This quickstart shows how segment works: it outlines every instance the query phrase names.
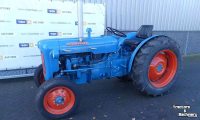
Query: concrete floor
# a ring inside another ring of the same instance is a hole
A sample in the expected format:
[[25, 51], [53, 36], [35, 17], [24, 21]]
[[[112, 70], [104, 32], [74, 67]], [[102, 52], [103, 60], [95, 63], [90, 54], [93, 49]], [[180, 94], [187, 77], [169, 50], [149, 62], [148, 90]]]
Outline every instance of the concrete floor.
[[[170, 92], [158, 97], [150, 97], [143, 95], [135, 89], [134, 85], [130, 82], [123, 82], [116, 78], [111, 79], [107, 80], [101, 80], [93, 81], [92, 84], [79, 85], [82, 95], [82, 100], [80, 106], [74, 115], [69, 118], [63, 119], [66, 120], [72, 119], [75, 120], [93, 120], [91, 119], [100, 120], [132, 120], [134, 117], [137, 120], [190, 120], [192, 119], [199, 120], [200, 118], [186, 118], [178, 117], [179, 112], [183, 113], [183, 110], [179, 110], [173, 109], [173, 105], [190, 105], [191, 109], [187, 110], [187, 113], [196, 113], [200, 115], [200, 61], [200, 56], [194, 56], [188, 56], [184, 57], [183, 68], [182, 73], [180, 78], [170, 90]], [[35, 85], [32, 77], [27, 78], [22, 78], [12, 79], [0, 80], [0, 120], [45, 120], [45, 118], [37, 111], [34, 100], [37, 92], [37, 88]]]

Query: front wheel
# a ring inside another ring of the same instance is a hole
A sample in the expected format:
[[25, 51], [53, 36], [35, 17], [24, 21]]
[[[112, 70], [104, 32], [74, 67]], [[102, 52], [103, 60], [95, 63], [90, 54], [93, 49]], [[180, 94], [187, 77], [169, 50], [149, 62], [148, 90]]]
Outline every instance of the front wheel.
[[60, 119], [62, 118], [71, 116], [75, 111], [78, 107], [80, 103], [81, 96], [80, 95], [80, 91], [77, 85], [72, 81], [65, 78], [54, 78], [52, 79], [47, 81], [39, 87], [39, 91], [37, 95], [36, 96], [36, 104], [38, 109], [41, 114], [48, 118], [53, 119]]
[[161, 95], [165, 92], [169, 90], [168, 89], [172, 87], [172, 86], [178, 78], [180, 74], [182, 66], [182, 57], [180, 52], [179, 45], [173, 40], [167, 37], [156, 37], [158, 38], [154, 38], [146, 43], [139, 51], [134, 61], [132, 68], [134, 80], [134, 82], [139, 91], [140, 91], [147, 94], [148, 95], [152, 95], [154, 96]]
[[37, 87], [41, 87], [39, 86], [44, 83], [46, 81], [44, 77], [43, 71], [43, 67], [42, 64], [38, 66], [34, 73], [34, 80]]

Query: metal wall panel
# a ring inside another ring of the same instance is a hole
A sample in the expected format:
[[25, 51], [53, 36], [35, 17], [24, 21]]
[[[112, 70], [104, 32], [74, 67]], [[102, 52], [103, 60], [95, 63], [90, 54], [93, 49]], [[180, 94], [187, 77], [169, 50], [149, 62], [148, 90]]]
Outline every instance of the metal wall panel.
[[[95, 3], [106, 3], [106, 16], [105, 25], [111, 27], [126, 31], [133, 31], [137, 30], [140, 26], [146, 24], [150, 24], [154, 25], [154, 30], [159, 31], [199, 31], [200, 29], [200, 0], [83, 0], [84, 2]], [[60, 0], [61, 1], [73, 1], [77, 2], [77, 0]]]

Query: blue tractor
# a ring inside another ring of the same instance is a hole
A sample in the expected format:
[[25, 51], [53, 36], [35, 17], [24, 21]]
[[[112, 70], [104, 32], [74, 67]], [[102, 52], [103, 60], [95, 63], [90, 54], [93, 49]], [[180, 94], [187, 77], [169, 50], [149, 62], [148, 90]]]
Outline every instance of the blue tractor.
[[42, 61], [42, 65], [39, 66], [35, 72], [34, 77], [35, 82], [39, 89], [36, 98], [37, 107], [40, 113], [46, 117], [53, 119], [63, 118], [71, 115], [79, 106], [81, 97], [79, 87], [76, 85], [81, 84], [90, 83], [96, 79], [109, 79], [115, 77], [122, 79], [131, 79], [139, 91], [148, 95], [156, 96], [161, 95], [170, 89], [180, 75], [182, 63], [182, 58], [179, 45], [172, 39], [165, 35], [158, 35], [152, 36], [153, 25], [142, 25], [138, 31], [126, 34], [115, 29], [107, 27], [107, 30], [113, 34], [111, 36], [91, 37], [90, 36], [91, 29], [87, 29], [88, 37], [83, 38], [83, 41], [79, 42], [79, 38], [70, 38], [54, 39], [42, 40], [38, 42], [38, 46], [41, 52]]

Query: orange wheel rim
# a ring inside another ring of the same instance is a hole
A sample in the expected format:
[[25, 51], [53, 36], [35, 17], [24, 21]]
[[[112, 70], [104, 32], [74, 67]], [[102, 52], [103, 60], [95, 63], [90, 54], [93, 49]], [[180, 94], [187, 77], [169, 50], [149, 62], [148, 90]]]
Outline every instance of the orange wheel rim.
[[43, 70], [40, 75], [40, 78], [39, 79], [41, 84], [42, 84], [46, 81], [44, 77]]
[[170, 50], [164, 50], [155, 55], [155, 56], [151, 62], [149, 68], [148, 73], [148, 77], [150, 82], [152, 86], [159, 88], [163, 87], [170, 83], [171, 81], [175, 75], [177, 70], [177, 58], [175, 54], [175, 53]]
[[43, 101], [44, 107], [49, 113], [56, 114], [56, 115], [63, 114], [69, 111], [73, 106], [75, 102], [75, 96], [73, 92], [68, 88], [64, 87], [57, 87], [55, 88], [54, 88], [47, 92], [45, 96]]

